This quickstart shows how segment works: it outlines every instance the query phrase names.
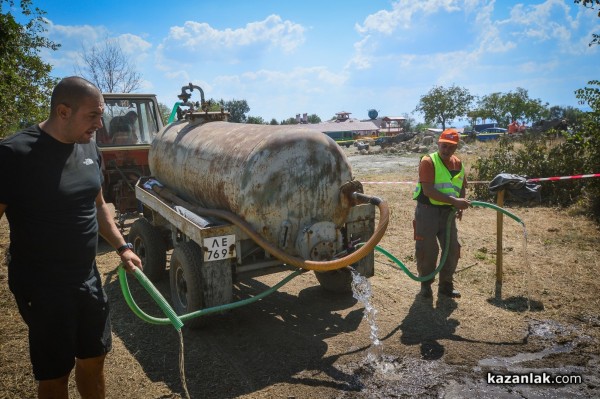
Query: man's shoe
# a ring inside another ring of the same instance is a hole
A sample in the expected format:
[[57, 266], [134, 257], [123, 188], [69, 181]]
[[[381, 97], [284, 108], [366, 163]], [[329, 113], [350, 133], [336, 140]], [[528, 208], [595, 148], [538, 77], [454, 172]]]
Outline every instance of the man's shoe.
[[422, 284], [421, 286], [420, 295], [424, 298], [432, 298], [433, 294], [432, 290], [431, 285], [427, 284]]
[[454, 289], [453, 284], [451, 283], [441, 283], [438, 289], [438, 295], [443, 295], [450, 298], [460, 298], [461, 296], [460, 292]]

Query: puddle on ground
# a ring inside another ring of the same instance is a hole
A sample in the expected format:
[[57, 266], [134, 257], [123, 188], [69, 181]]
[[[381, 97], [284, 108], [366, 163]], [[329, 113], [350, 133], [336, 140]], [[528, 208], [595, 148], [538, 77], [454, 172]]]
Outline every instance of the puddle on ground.
[[542, 321], [530, 320], [528, 339], [536, 337], [545, 341], [561, 339], [575, 336], [575, 339], [562, 343], [557, 343], [547, 347], [540, 351], [528, 353], [519, 353], [510, 357], [496, 357], [483, 359], [479, 361], [479, 366], [484, 367], [488, 367], [497, 369], [502, 368], [509, 370], [524, 362], [542, 359], [548, 355], [571, 352], [581, 341], [586, 339], [586, 336], [579, 335], [574, 327], [568, 327], [551, 320]]
[[[545, 348], [537, 352], [527, 353], [521, 353], [508, 357], [496, 357], [481, 359], [473, 370], [475, 375], [480, 375], [482, 379], [476, 380], [452, 381], [443, 388], [441, 398], [461, 398], [465, 397], [480, 398], [548, 398], [552, 399], [573, 398], [590, 398], [598, 395], [590, 395], [590, 390], [594, 391], [598, 378], [598, 358], [589, 362], [595, 364], [594, 371], [587, 367], [575, 365], [562, 365], [558, 367], [547, 367], [541, 368], [527, 367], [526, 362], [543, 359], [551, 355], [570, 352], [583, 342], [591, 338], [584, 335], [574, 326], [566, 326], [552, 320], [532, 320], [529, 324], [529, 330], [528, 339], [537, 339], [547, 344]], [[488, 384], [487, 379], [488, 372], [505, 375], [512, 374], [528, 375], [532, 373], [537, 376], [545, 373], [551, 376], [564, 375], [581, 375], [584, 379], [582, 384], [555, 385], [514, 384], [498, 385]], [[597, 380], [590, 384], [589, 380]], [[565, 341], [557, 344], [556, 341]]]
[[484, 367], [488, 367], [509, 369], [516, 366], [521, 363], [529, 361], [542, 359], [548, 355], [571, 352], [579, 343], [591, 339], [587, 336], [582, 334], [573, 326], [565, 326], [557, 322], [550, 320], [545, 320], [541, 321], [533, 320], [529, 322], [529, 328], [528, 339], [536, 338], [545, 341], [567, 341], [563, 343], [554, 343], [537, 352], [525, 353], [519, 353], [510, 357], [496, 357], [479, 360], [479, 366]]
[[[442, 362], [410, 358], [401, 358], [388, 355], [381, 355], [379, 363], [374, 363], [365, 358], [361, 364], [347, 364], [340, 367], [341, 371], [354, 376], [352, 391], [342, 392], [336, 397], [337, 399], [348, 398], [358, 398], [381, 399], [411, 397], [434, 397], [440, 386], [445, 382], [447, 373], [451, 371], [451, 367]], [[387, 367], [380, 367], [384, 363]]]
[[568, 343], [555, 345], [538, 352], [530, 353], [520, 353], [512, 357], [496, 358], [490, 358], [479, 360], [479, 366], [495, 368], [502, 368], [509, 369], [517, 364], [529, 361], [542, 359], [548, 355], [562, 353], [567, 353], [572, 351], [576, 345], [573, 341]]
[[[377, 363], [365, 358], [361, 364], [347, 364], [340, 367], [344, 374], [353, 376], [351, 391], [340, 392], [337, 398], [397, 398], [407, 397], [458, 398], [498, 398], [502, 399], [545, 398], [555, 399], [600, 397], [600, 356], [592, 357], [586, 366], [576, 365], [561, 365], [557, 367], [536, 368], [527, 366], [527, 362], [542, 359], [555, 354], [569, 353], [581, 343], [592, 339], [582, 334], [575, 326], [566, 326], [550, 320], [532, 320], [529, 324], [528, 340], [538, 340], [544, 344], [545, 348], [537, 352], [529, 353], [521, 353], [508, 357], [493, 357], [480, 360], [477, 366], [470, 368], [462, 366], [448, 365], [444, 362], [410, 358], [400, 358], [381, 353]], [[577, 374], [583, 376], [583, 383], [568, 385], [546, 385], [520, 384], [492, 385], [487, 382], [487, 372], [495, 374], [539, 374], [546, 373], [552, 376]]]

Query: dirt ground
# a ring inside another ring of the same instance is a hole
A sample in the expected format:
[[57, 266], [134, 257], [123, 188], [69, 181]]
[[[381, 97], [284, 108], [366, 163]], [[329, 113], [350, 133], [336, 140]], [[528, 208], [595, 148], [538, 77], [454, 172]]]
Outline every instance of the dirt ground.
[[[462, 250], [455, 282], [463, 297], [456, 300], [424, 300], [417, 295], [420, 286], [385, 257], [376, 252], [376, 274], [370, 280], [371, 304], [376, 312], [374, 327], [364, 318], [365, 304], [349, 295], [336, 295], [322, 290], [312, 272], [302, 274], [265, 299], [215, 317], [203, 330], [183, 329], [184, 376], [191, 398], [387, 398], [410, 397], [463, 398], [587, 398], [600, 396], [600, 324], [598, 227], [572, 211], [536, 206], [523, 207], [508, 203], [505, 207], [525, 221], [527, 239], [525, 244], [523, 227], [505, 216], [503, 239], [503, 281], [501, 295], [495, 290], [496, 250], [496, 212], [485, 208], [467, 209], [458, 227]], [[147, 324], [136, 317], [125, 304], [115, 270], [119, 258], [110, 249], [102, 247], [97, 259], [111, 301], [114, 348], [106, 360], [107, 398], [185, 398], [179, 364], [180, 338], [173, 327]], [[369, 182], [407, 182], [416, 179], [417, 155], [358, 155], [352, 147], [347, 150], [356, 179], [365, 182], [365, 192], [385, 199], [391, 208], [391, 221], [380, 245], [416, 273], [412, 227], [412, 184], [373, 184]], [[29, 361], [26, 332], [6, 283], [6, 266], [0, 267], [0, 399], [35, 397], [35, 386]], [[488, 374], [578, 375], [581, 383], [542, 385], [527, 384], [489, 385]], [[235, 286], [236, 299], [254, 296], [283, 279], [289, 273], [280, 273]], [[134, 298], [146, 312], [161, 317], [160, 312], [137, 283], [130, 279]], [[0, 223], [0, 251], [7, 251], [8, 229], [5, 217]], [[156, 285], [168, 297], [168, 281]], [[374, 347], [370, 335], [375, 334], [381, 343]], [[72, 384], [72, 397], [77, 397]]]

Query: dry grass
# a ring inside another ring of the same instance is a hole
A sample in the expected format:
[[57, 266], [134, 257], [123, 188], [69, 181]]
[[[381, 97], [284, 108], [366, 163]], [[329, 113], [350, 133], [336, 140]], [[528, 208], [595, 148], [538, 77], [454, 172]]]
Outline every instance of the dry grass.
[[[571, 215], [568, 210], [543, 207], [524, 207], [508, 205], [504, 208], [521, 218], [525, 224], [528, 239], [524, 250], [524, 231], [520, 224], [505, 216], [503, 226], [503, 254], [504, 284], [503, 295], [527, 296], [538, 301], [543, 300], [547, 311], [569, 307], [573, 313], [584, 311], [590, 303], [600, 304], [593, 288], [598, 286], [595, 276], [599, 271], [598, 244], [600, 235], [598, 226], [583, 216]], [[460, 240], [462, 248], [457, 277], [459, 284], [468, 286], [475, 285], [482, 294], [491, 295], [495, 288], [497, 232], [497, 214], [492, 209], [476, 207], [466, 211], [462, 220], [458, 222]], [[399, 258], [416, 269], [413, 257], [414, 245], [412, 238], [412, 224], [414, 204], [410, 198], [413, 187], [408, 185], [365, 185], [365, 192], [380, 196], [389, 201], [392, 217], [387, 232], [380, 245], [392, 249], [392, 253], [405, 254]], [[407, 171], [406, 175], [392, 177], [379, 175], [355, 176], [362, 181], [410, 181], [416, 178]], [[578, 283], [582, 281], [588, 282], [590, 287], [582, 291]], [[559, 315], [565, 312], [555, 312]]]

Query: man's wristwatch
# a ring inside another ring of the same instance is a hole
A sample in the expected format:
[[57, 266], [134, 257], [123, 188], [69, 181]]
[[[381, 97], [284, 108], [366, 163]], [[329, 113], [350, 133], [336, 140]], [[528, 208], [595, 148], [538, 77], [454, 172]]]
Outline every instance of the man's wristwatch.
[[126, 250], [133, 250], [133, 244], [129, 243], [125, 243], [125, 244], [116, 249], [118, 255], [122, 255]]

